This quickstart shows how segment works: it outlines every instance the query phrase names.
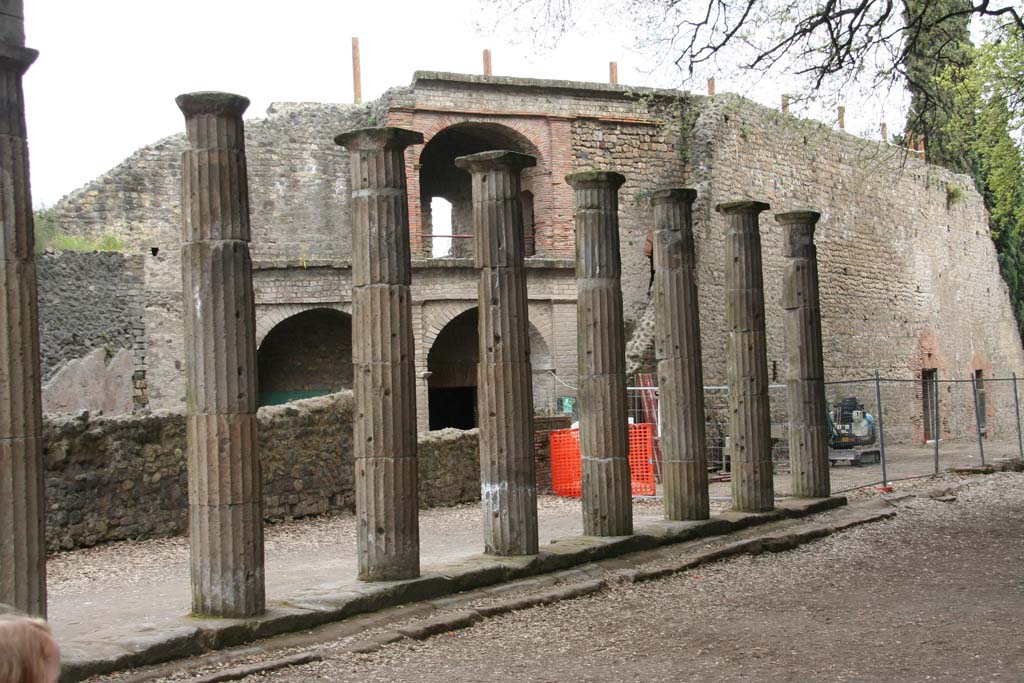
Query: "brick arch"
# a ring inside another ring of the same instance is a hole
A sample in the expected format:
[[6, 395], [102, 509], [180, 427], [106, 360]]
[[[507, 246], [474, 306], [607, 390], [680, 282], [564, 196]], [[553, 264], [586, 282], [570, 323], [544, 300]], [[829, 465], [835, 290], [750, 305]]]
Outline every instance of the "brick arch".
[[942, 353], [940, 344], [937, 333], [932, 328], [923, 328], [918, 336], [918, 343], [917, 356], [915, 360], [915, 366], [911, 369], [918, 372], [923, 369], [936, 369], [945, 372], [948, 368], [944, 357]]
[[982, 370], [985, 378], [991, 378], [994, 376], [992, 362], [986, 353], [982, 351], [976, 351], [972, 356], [968, 376], [978, 370]]
[[[555, 219], [554, 198], [550, 178], [540, 181], [541, 177], [550, 177], [557, 163], [552, 158], [552, 137], [549, 118], [543, 117], [519, 117], [504, 115], [428, 112], [417, 111], [407, 118], [389, 116], [389, 123], [405, 126], [424, 134], [424, 143], [407, 148], [405, 155], [411, 250], [415, 258], [422, 253], [425, 242], [422, 238], [424, 227], [424, 210], [421, 205], [420, 160], [424, 149], [440, 133], [453, 127], [470, 124], [478, 124], [499, 127], [526, 143], [539, 162], [532, 172], [538, 180], [534, 188], [535, 249], [537, 254], [546, 254], [554, 242]], [[571, 202], [568, 185], [559, 188], [564, 197], [559, 198], [560, 203]]]
[[285, 320], [303, 312], [316, 309], [328, 309], [348, 313], [344, 304], [340, 303], [311, 303], [303, 304], [263, 305], [257, 306], [256, 317], [256, 343], [258, 348], [273, 328]]
[[543, 170], [546, 156], [544, 152], [546, 139], [544, 127], [538, 120], [532, 119], [527, 120], [502, 115], [474, 115], [453, 113], [442, 115], [431, 115], [426, 126], [416, 128], [424, 135], [424, 143], [411, 148], [412, 162], [418, 166], [419, 160], [423, 150], [436, 135], [452, 127], [469, 124], [481, 124], [501, 127], [515, 133], [532, 147], [530, 153], [538, 157], [538, 167]]
[[417, 354], [417, 365], [426, 368], [429, 353], [441, 331], [456, 317], [469, 310], [477, 307], [477, 301], [449, 301], [440, 306], [433, 306], [425, 311], [422, 338], [422, 353]]
[[[551, 314], [540, 314], [549, 312], [539, 310], [539, 307], [530, 307], [528, 310], [530, 327], [545, 344], [549, 360], [553, 365], [555, 354], [553, 339], [553, 327]], [[531, 348], [531, 358], [534, 356], [533, 351]]]

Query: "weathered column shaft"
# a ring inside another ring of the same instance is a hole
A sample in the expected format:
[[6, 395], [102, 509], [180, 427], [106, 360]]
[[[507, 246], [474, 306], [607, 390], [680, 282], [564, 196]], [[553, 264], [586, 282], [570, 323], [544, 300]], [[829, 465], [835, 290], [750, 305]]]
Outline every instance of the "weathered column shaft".
[[411, 264], [404, 156], [406, 147], [423, 142], [422, 134], [397, 128], [366, 128], [339, 135], [334, 140], [350, 151], [352, 205], [353, 307], [353, 350], [355, 409], [353, 432], [354, 440], [357, 529], [358, 577], [365, 581], [410, 579], [419, 576], [419, 554], [416, 395], [410, 287]]
[[9, 3], [12, 14], [0, 15], [0, 293], [0, 495], [0, 602], [34, 615], [46, 616], [46, 557], [44, 527], [45, 516], [41, 428], [40, 367], [33, 214], [30, 191], [22, 77], [38, 53], [23, 47], [24, 35], [19, 3]]
[[473, 221], [475, 238], [475, 264], [479, 271], [479, 356], [477, 389], [480, 430], [481, 495], [486, 553], [501, 555], [529, 555], [538, 553], [536, 482], [533, 430], [532, 370], [530, 360], [527, 285], [524, 263], [524, 234], [520, 190], [520, 170], [536, 165], [536, 157], [509, 151], [495, 151], [457, 158], [454, 164], [472, 173]]
[[632, 502], [627, 419], [624, 334], [618, 220], [618, 189], [626, 179], [616, 172], [591, 171], [572, 174], [565, 179], [575, 190], [576, 257], [580, 432], [584, 534], [599, 536], [619, 536], [632, 534]]
[[829, 433], [826, 406], [817, 260], [814, 232], [820, 214], [813, 211], [797, 211], [775, 215], [783, 228], [783, 254], [785, 258], [782, 299], [786, 364], [786, 378], [789, 420], [789, 449], [793, 495], [808, 497], [826, 497], [830, 495]]
[[175, 100], [185, 116], [190, 148], [182, 153], [182, 261], [185, 331], [189, 517], [193, 612], [202, 616], [241, 617], [262, 614], [265, 604], [261, 479], [257, 443], [257, 373], [247, 177], [242, 115], [249, 103], [247, 98], [226, 93], [204, 92], [181, 95]]
[[704, 395], [698, 296], [696, 281], [696, 257], [692, 227], [692, 207], [697, 191], [690, 189], [669, 189], [656, 192], [652, 199], [655, 223], [654, 248], [654, 294], [656, 310], [655, 349], [658, 366], [659, 403], [661, 414], [661, 434], [663, 496], [666, 518], [672, 520], [706, 520], [710, 515], [706, 453]]
[[728, 337], [727, 352], [727, 373], [729, 384], [729, 405], [731, 420], [731, 469], [733, 508], [738, 511], [753, 512], [771, 511], [774, 505], [773, 466], [771, 454], [770, 413], [769, 401], [761, 244], [758, 214], [769, 208], [768, 204], [752, 201], [737, 201], [718, 205], [717, 210], [727, 216], [728, 226], [725, 238], [725, 275]]

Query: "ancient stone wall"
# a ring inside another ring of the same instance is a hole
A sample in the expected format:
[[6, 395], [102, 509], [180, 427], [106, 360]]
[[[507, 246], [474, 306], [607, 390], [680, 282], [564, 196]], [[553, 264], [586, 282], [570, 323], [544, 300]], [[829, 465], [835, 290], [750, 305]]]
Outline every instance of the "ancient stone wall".
[[[348, 258], [351, 246], [347, 197], [349, 173], [347, 155], [332, 141], [335, 134], [371, 123], [375, 115], [371, 106], [277, 103], [270, 106], [266, 118], [245, 122], [254, 267], [275, 268], [282, 259], [300, 270], [314, 263]], [[184, 397], [180, 253], [181, 214], [180, 209], [181, 176], [180, 157], [186, 143], [181, 133], [140, 149], [118, 166], [62, 200], [55, 207], [61, 230], [75, 234], [102, 235], [110, 232], [126, 242], [130, 250], [144, 258], [145, 302], [144, 320], [148, 342], [145, 370], [151, 408], [180, 410]], [[334, 300], [339, 283], [336, 278], [328, 282], [303, 284], [300, 289], [316, 300], [316, 291], [323, 289], [320, 299]], [[257, 303], [260, 303], [260, 276], [256, 275]], [[275, 298], [271, 284], [266, 289], [269, 299]]]
[[417, 452], [418, 458], [418, 497], [421, 508], [476, 501], [480, 500], [479, 429], [466, 430], [444, 429], [419, 435]]
[[40, 320], [40, 338], [41, 362], [44, 379], [50, 377], [67, 361], [80, 358], [97, 348], [106, 348], [111, 356], [119, 349], [132, 349], [140, 321], [139, 299], [143, 285], [141, 259], [117, 252], [47, 252], [37, 256]]
[[37, 270], [40, 316], [40, 344], [44, 384], [43, 399], [45, 412], [60, 412], [71, 406], [112, 414], [130, 411], [147, 403], [145, 384], [134, 382], [145, 370], [147, 340], [143, 323], [144, 274], [142, 256], [111, 252], [64, 252], [44, 252], [37, 257]]
[[[330, 138], [348, 126], [385, 122], [422, 131], [427, 139], [453, 126], [469, 126], [482, 135], [497, 129], [535, 149], [540, 156], [533, 184], [538, 256], [528, 263], [531, 322], [547, 346], [546, 371], [535, 375], [535, 403], [540, 411], [556, 411], [558, 396], [574, 394], [576, 355], [575, 290], [570, 260], [573, 253], [572, 193], [563, 176], [573, 171], [604, 167], [622, 172], [628, 178], [620, 193], [620, 234], [626, 326], [631, 333], [630, 370], [653, 370], [653, 312], [648, 305], [649, 265], [642, 246], [652, 223], [649, 192], [665, 186], [692, 186], [699, 191], [694, 210], [706, 383], [719, 384], [725, 380], [722, 220], [712, 209], [717, 202], [746, 198], [770, 201], [772, 209], [762, 217], [770, 377], [781, 383], [784, 374], [779, 293], [782, 236], [772, 214], [806, 206], [822, 212], [818, 235], [827, 379], [868, 376], [876, 367], [885, 375], [914, 379], [922, 368], [939, 368], [941, 377], [965, 378], [970, 369], [984, 369], [986, 378], [1024, 372], [1019, 344], [980, 199], [968, 179], [902, 156], [900, 150], [767, 109], [734, 96], [705, 97], [608, 85], [418, 72], [411, 87], [394, 89], [366, 108], [310, 104], [272, 105], [267, 119], [247, 122], [258, 333], [260, 338], [285, 317], [317, 306], [347, 311], [349, 304], [347, 160]], [[153, 407], [179, 407], [183, 395], [179, 266], [177, 252], [180, 135], [149, 146], [57, 206], [66, 230], [114, 232], [145, 254], [147, 377]], [[413, 276], [420, 428], [426, 429], [427, 353], [443, 326], [475, 303], [475, 273], [462, 258], [418, 261]], [[411, 222], [419, 221], [418, 145], [407, 152]]]
[[816, 233], [820, 274], [825, 367], [827, 379], [867, 378], [875, 368], [885, 376], [913, 379], [922, 367], [921, 338], [933, 334], [944, 361], [945, 378], [965, 378], [982, 356], [999, 378], [1024, 371], [1024, 357], [980, 197], [969, 178], [904, 156], [901, 150], [770, 110], [735, 97], [723, 97], [706, 110], [700, 123], [715, 142], [699, 163], [704, 175], [693, 180], [708, 189], [698, 225], [701, 272], [702, 313], [709, 323], [704, 330], [706, 378], [713, 382], [724, 375], [723, 299], [720, 295], [723, 219], [710, 210], [709, 202], [748, 197], [769, 202], [772, 210], [762, 215], [761, 231], [764, 257], [769, 366], [782, 366], [781, 285], [782, 231], [772, 214], [810, 206], [822, 214]]
[[[51, 550], [67, 549], [118, 540], [163, 537], [183, 533], [187, 527], [187, 493], [185, 417], [181, 414], [162, 411], [143, 415], [91, 417], [86, 414], [48, 416], [44, 429], [45, 446], [48, 544]], [[259, 443], [266, 520], [277, 520], [337, 511], [351, 511], [354, 507], [352, 443], [352, 393], [345, 392], [259, 409]], [[422, 435], [419, 447], [420, 500], [423, 507], [455, 504], [479, 499], [478, 431], [445, 430]]]

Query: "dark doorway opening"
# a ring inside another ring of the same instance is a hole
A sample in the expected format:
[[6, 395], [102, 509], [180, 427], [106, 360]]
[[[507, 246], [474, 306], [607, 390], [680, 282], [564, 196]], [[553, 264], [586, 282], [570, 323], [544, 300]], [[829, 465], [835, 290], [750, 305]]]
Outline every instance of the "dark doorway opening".
[[259, 405], [275, 405], [299, 399], [323, 395], [351, 388], [353, 376], [351, 352], [352, 336], [351, 318], [347, 314], [331, 309], [312, 309], [287, 318], [274, 327], [263, 340], [257, 353], [258, 367]]
[[937, 370], [933, 369], [922, 369], [921, 374], [922, 405], [924, 432], [924, 442], [935, 440], [938, 430], [938, 425], [935, 424], [935, 409], [938, 398], [936, 386]]
[[983, 370], [978, 369], [974, 371], [974, 376], [977, 399], [977, 411], [979, 424], [978, 427], [981, 434], [987, 438], [987, 408], [986, 395]]
[[469, 429], [477, 426], [476, 397], [478, 356], [478, 310], [474, 307], [453, 318], [439, 333], [428, 354], [428, 378], [429, 424], [431, 430], [446, 428]]
[[449, 387], [428, 389], [429, 403], [429, 428], [433, 430], [446, 428], [471, 429], [477, 426], [476, 406], [477, 392], [476, 387]]

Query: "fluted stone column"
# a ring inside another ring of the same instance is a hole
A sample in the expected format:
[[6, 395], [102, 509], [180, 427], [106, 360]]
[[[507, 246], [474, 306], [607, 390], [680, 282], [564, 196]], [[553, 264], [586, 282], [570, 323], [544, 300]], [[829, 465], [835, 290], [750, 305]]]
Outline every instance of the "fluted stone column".
[[782, 299], [786, 364], [786, 378], [789, 420], [789, 448], [793, 495], [807, 497], [826, 497], [830, 495], [830, 477], [828, 453], [829, 441], [825, 393], [818, 272], [814, 232], [820, 213], [804, 210], [778, 214], [775, 219], [783, 226], [783, 254], [785, 258]]
[[20, 3], [7, 2], [0, 17], [0, 293], [0, 495], [0, 602], [41, 617], [46, 615], [46, 589], [44, 521], [45, 516], [41, 427], [40, 368], [33, 216], [30, 192], [22, 77], [38, 53], [25, 47]]
[[408, 146], [423, 143], [423, 134], [398, 128], [366, 128], [339, 135], [334, 141], [350, 150], [352, 205], [353, 349], [355, 409], [354, 440], [357, 535], [359, 579], [367, 581], [411, 579], [419, 576], [419, 555], [416, 396], [410, 286], [411, 266], [404, 152]]
[[659, 404], [661, 413], [661, 434], [663, 497], [666, 518], [672, 520], [703, 520], [710, 516], [706, 451], [703, 376], [698, 299], [696, 281], [696, 257], [692, 227], [692, 205], [696, 197], [696, 190], [682, 188], [657, 191], [652, 198], [655, 224], [654, 243], [654, 292], [656, 317], [655, 350], [658, 361]]
[[626, 396], [625, 353], [618, 219], [618, 189], [626, 179], [618, 173], [606, 171], [587, 171], [568, 175], [566, 180], [575, 190], [576, 259], [580, 434], [584, 534], [596, 536], [619, 536], [632, 534], [631, 480], [628, 459], [629, 451]]
[[481, 495], [486, 553], [501, 555], [529, 555], [538, 553], [537, 510], [533, 418], [532, 373], [530, 359], [526, 271], [524, 267], [524, 234], [520, 189], [521, 169], [536, 166], [536, 157], [509, 151], [492, 151], [456, 158], [455, 165], [472, 173], [473, 220], [475, 239], [475, 265], [479, 270], [479, 356], [477, 389], [480, 430]]
[[242, 116], [250, 101], [242, 96], [217, 92], [199, 92], [179, 96], [175, 101], [185, 116], [189, 147], [182, 155], [182, 263], [184, 299], [190, 541], [193, 613], [206, 616], [243, 617], [261, 614], [265, 607], [262, 496], [257, 440], [257, 373], [247, 177]]
[[717, 210], [727, 216], [728, 226], [725, 238], [725, 275], [728, 337], [727, 350], [727, 369], [731, 423], [731, 470], [733, 509], [746, 512], [771, 511], [774, 505], [773, 468], [772, 464], [761, 244], [759, 230], [759, 214], [770, 207], [767, 203], [752, 201], [737, 201], [717, 205]]

